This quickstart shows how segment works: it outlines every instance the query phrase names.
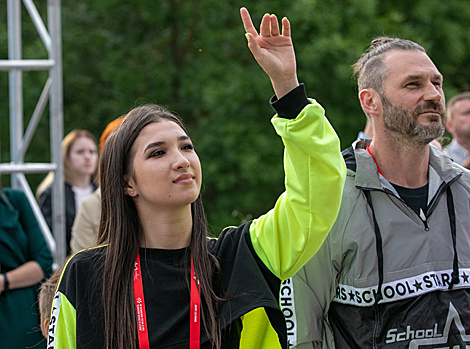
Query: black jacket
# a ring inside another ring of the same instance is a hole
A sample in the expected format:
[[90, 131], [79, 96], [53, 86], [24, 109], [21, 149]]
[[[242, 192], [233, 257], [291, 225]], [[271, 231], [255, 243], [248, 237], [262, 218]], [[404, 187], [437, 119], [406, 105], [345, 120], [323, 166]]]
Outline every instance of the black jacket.
[[[65, 182], [64, 181], [65, 197], [66, 234], [67, 250], [67, 255], [69, 255], [71, 251], [70, 244], [72, 227], [76, 213], [75, 204], [75, 196], [72, 187], [69, 183]], [[40, 196], [38, 202], [41, 210], [50, 229], [52, 230], [52, 188], [50, 185]], [[96, 189], [96, 185], [93, 183], [94, 190]]]

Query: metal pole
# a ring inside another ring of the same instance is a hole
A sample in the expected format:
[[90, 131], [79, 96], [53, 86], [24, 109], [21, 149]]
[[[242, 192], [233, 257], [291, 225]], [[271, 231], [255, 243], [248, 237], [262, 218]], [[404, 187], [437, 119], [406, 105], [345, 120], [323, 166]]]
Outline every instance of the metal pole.
[[56, 243], [45, 220], [32, 192], [26, 179], [23, 173], [19, 173], [17, 176], [23, 191], [28, 199], [29, 202], [40, 227], [42, 233], [52, 255], [56, 255]]
[[19, 161], [16, 159], [21, 159], [21, 162], [23, 162], [24, 156], [29, 146], [35, 131], [48, 101], [50, 88], [52, 81], [53, 80], [49, 77], [44, 87], [38, 102], [29, 123], [23, 139], [20, 148], [18, 152], [15, 156], [14, 161]]
[[[11, 186], [24, 191], [38, 220], [41, 230], [54, 257], [56, 266], [65, 260], [66, 250], [65, 225], [65, 199], [63, 181], [63, 168], [61, 144], [63, 133], [62, 57], [60, 0], [48, 0], [48, 32], [32, 0], [22, 0], [49, 55], [49, 59], [35, 59], [26, 60], [22, 59], [21, 14], [21, 0], [7, 0], [8, 24], [8, 60], [0, 60], [0, 71], [9, 71], [10, 137], [10, 163], [0, 164], [0, 173], [6, 173], [11, 174]], [[52, 208], [53, 212], [53, 227], [54, 234], [58, 240], [57, 245], [54, 240], [38, 206], [24, 174], [29, 173], [42, 173], [54, 170], [56, 180], [53, 186]], [[50, 108], [51, 163], [24, 163], [24, 157], [48, 100]], [[23, 138], [23, 70], [49, 70], [49, 77], [43, 90], [27, 129]]]
[[50, 70], [50, 76], [52, 80], [50, 95], [50, 126], [51, 148], [51, 161], [57, 165], [57, 169], [55, 173], [55, 178], [52, 189], [52, 211], [53, 231], [57, 246], [55, 257], [55, 262], [61, 264], [66, 258], [65, 206], [64, 173], [61, 142], [63, 137], [63, 91], [62, 68], [61, 20], [61, 15], [60, 0], [48, 0], [48, 26], [51, 39], [51, 53], [49, 58], [55, 61], [55, 65]]
[[51, 49], [51, 39], [49, 34], [45, 26], [39, 13], [32, 0], [23, 0], [24, 5], [27, 10], [40, 37], [43, 42], [45, 47], [50, 55]]
[[45, 70], [50, 68], [54, 66], [55, 62], [52, 60], [15, 60], [0, 60], [0, 71], [4, 71], [27, 70]]
[[[14, 69], [9, 71], [9, 92], [10, 114], [10, 158], [14, 159], [21, 143], [23, 126], [23, 96], [22, 73], [21, 69]], [[8, 56], [9, 60], [20, 60], [22, 55], [21, 22], [21, 5], [20, 0], [8, 0], [7, 4], [8, 10]], [[19, 190], [20, 186], [15, 174], [11, 175], [11, 187]]]

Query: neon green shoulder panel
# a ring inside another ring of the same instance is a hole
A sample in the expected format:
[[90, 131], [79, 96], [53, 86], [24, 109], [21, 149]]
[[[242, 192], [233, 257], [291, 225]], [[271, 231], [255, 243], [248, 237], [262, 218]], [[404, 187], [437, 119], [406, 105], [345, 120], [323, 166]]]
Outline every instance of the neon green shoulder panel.
[[56, 287], [56, 292], [52, 303], [47, 346], [48, 349], [76, 349], [76, 310], [65, 295], [58, 291], [59, 286], [62, 281], [63, 276], [68, 265], [74, 256], [86, 250], [104, 247], [105, 245], [100, 245], [83, 250], [76, 253], [69, 258], [64, 263], [60, 278]]
[[281, 136], [285, 146], [284, 161], [286, 191], [279, 197], [273, 209], [253, 222], [250, 227], [251, 240], [257, 254], [271, 272], [282, 280], [289, 279], [316, 253], [334, 222], [339, 210], [346, 169], [340, 150], [339, 140], [335, 132], [324, 115], [324, 109], [315, 101], [310, 105], [306, 106], [294, 120], [275, 117], [271, 120], [277, 133]]
[[257, 308], [246, 314], [242, 317], [243, 328], [240, 341], [240, 348], [245, 349], [259, 349], [263, 348], [270, 349], [281, 349], [281, 347], [278, 336], [276, 332], [271, 325], [263, 307]]
[[52, 312], [49, 325], [48, 348], [63, 349], [76, 349], [76, 310], [68, 300], [61, 292], [57, 292], [54, 298], [52, 306]]

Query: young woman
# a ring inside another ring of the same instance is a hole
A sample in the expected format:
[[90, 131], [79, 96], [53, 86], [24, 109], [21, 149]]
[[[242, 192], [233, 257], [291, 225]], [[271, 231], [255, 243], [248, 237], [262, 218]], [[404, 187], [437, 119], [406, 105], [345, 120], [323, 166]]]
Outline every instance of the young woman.
[[290, 38], [289, 22], [283, 18], [283, 34], [280, 36], [276, 16], [263, 16], [260, 37], [256, 34], [246, 9], [242, 9], [242, 17], [250, 39], [249, 46], [258, 62], [271, 78], [277, 97], [290, 100], [299, 110], [299, 116], [280, 115], [271, 121], [285, 144], [286, 191], [266, 215], [235, 228], [224, 229], [217, 240], [207, 238], [207, 228], [200, 192], [202, 177], [201, 165], [187, 131], [179, 118], [160, 106], [148, 105], [133, 109], [105, 143], [100, 164], [102, 200], [99, 246], [76, 254], [66, 266], [55, 297], [49, 332], [50, 348], [239, 348], [240, 342], [243, 317], [256, 308], [263, 308], [279, 337], [278, 341], [283, 347], [287, 346], [285, 322], [279, 306], [279, 288], [282, 280], [291, 277], [318, 249], [334, 221], [339, 207], [345, 172], [336, 135], [324, 117], [322, 108], [314, 102], [310, 105], [306, 97], [299, 103], [295, 97], [303, 88], [297, 83], [294, 53]]
[[[93, 135], [89, 132], [85, 130], [73, 130], [62, 140], [62, 146], [64, 161], [65, 211], [66, 209], [66, 230], [67, 254], [70, 253], [71, 232], [76, 213], [82, 201], [96, 189], [94, 178], [96, 174], [98, 159], [97, 146]], [[50, 229], [52, 229], [52, 190], [51, 186], [54, 179], [53, 172], [50, 172], [38, 187], [37, 192], [38, 202], [42, 212]]]

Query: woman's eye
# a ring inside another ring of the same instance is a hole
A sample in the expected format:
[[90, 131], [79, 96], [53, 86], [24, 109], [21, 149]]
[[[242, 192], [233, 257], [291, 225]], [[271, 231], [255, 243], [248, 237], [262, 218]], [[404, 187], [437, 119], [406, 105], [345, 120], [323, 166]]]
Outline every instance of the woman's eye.
[[187, 144], [183, 146], [182, 149], [185, 150], [193, 150], [194, 148], [195, 147], [191, 144]]
[[156, 150], [152, 152], [151, 151], [150, 157], [154, 157], [163, 155], [165, 152], [162, 150]]

